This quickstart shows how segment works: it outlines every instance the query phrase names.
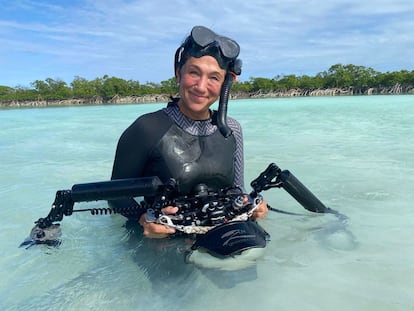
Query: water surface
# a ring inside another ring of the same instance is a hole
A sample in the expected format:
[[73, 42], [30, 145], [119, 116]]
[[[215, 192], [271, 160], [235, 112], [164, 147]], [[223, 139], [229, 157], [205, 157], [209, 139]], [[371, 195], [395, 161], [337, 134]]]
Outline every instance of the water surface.
[[[71, 189], [72, 184], [109, 179], [118, 136], [139, 115], [164, 107], [159, 104], [140, 105], [102, 106], [0, 110], [0, 196], [2, 200], [0, 242], [2, 253], [0, 260], [0, 310], [159, 310], [165, 308], [175, 310], [414, 310], [414, 299], [411, 292], [414, 287], [414, 244], [411, 239], [414, 234], [414, 134], [414, 96], [367, 96], [362, 97], [333, 97], [243, 100], [230, 102], [229, 114], [239, 120], [244, 129], [246, 187], [269, 163], [274, 162], [283, 169], [288, 169], [327, 205], [348, 216], [349, 220], [343, 223], [331, 215], [313, 215], [305, 210], [282, 189], [274, 189], [264, 192], [265, 198], [273, 207], [303, 214], [297, 217], [272, 212], [262, 224], [273, 237], [264, 255], [253, 267], [236, 272], [208, 271], [183, 263], [180, 248], [163, 256], [169, 248], [168, 241], [148, 241], [128, 230], [122, 217], [112, 216], [93, 216], [87, 213], [78, 213], [64, 219], [62, 223], [63, 236], [61, 248], [33, 247], [26, 250], [17, 247], [29, 233], [34, 221], [48, 213], [56, 191], [62, 189]], [[77, 203], [78, 208], [105, 206], [105, 202]]]

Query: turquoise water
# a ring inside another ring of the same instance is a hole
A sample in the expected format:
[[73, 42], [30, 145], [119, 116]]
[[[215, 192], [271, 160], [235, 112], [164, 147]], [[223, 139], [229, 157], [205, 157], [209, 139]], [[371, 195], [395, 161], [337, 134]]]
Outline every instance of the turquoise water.
[[[273, 189], [262, 193], [273, 207], [304, 214], [298, 217], [271, 212], [262, 224], [271, 235], [272, 239], [263, 257], [251, 268], [235, 272], [207, 271], [181, 262], [181, 254], [166, 259], [177, 269], [171, 276], [164, 273], [162, 256], [166, 241], [156, 241], [159, 252], [145, 252], [148, 243], [126, 229], [121, 216], [93, 216], [88, 213], [76, 213], [62, 221], [63, 243], [58, 249], [38, 246], [27, 249], [17, 247], [28, 236], [34, 221], [48, 213], [56, 191], [69, 188], [75, 183], [108, 180], [118, 136], [139, 115], [163, 107], [159, 104], [0, 110], [0, 195], [1, 199], [0, 264], [0, 310], [161, 310], [326, 310], [414, 310], [412, 291], [414, 287], [414, 207], [414, 96], [373, 96], [368, 97], [333, 97], [243, 100], [230, 102], [229, 114], [239, 120], [244, 129], [245, 145], [246, 185], [273, 161], [283, 169], [288, 169], [327, 205], [349, 216], [348, 222], [342, 222], [331, 215], [311, 215], [282, 189]], [[105, 202], [77, 203], [76, 208], [103, 207]], [[150, 279], [150, 271], [157, 272]]]

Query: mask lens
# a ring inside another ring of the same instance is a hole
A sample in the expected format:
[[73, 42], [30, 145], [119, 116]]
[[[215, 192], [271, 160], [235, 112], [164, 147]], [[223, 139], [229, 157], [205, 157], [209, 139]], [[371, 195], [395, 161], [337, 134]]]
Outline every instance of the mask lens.
[[195, 43], [202, 47], [205, 47], [215, 41], [215, 40], [217, 36], [214, 32], [209, 29], [202, 26], [197, 26], [195, 27], [194, 27], [191, 33], [192, 38]]
[[218, 37], [216, 40], [218, 41], [221, 51], [225, 57], [232, 59], [237, 57], [239, 53], [239, 45], [233, 40], [229, 38], [225, 37]]

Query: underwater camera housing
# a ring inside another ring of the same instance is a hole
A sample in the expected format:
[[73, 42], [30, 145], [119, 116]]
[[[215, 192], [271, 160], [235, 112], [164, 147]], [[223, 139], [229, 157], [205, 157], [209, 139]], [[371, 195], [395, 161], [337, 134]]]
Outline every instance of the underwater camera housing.
[[[307, 210], [317, 213], [331, 213], [339, 215], [339, 213], [327, 207], [319, 200], [289, 171], [282, 171], [276, 164], [272, 163], [251, 183], [253, 190], [248, 194], [243, 193], [237, 188], [224, 189], [217, 192], [204, 191], [202, 186], [195, 195], [179, 195], [174, 189], [175, 185], [172, 181], [166, 184], [162, 183], [158, 177], [149, 177], [78, 184], [73, 185], [71, 190], [58, 190], [49, 214], [45, 217], [37, 220], [30, 236], [20, 245], [29, 247], [36, 244], [59, 245], [60, 230], [59, 221], [75, 212], [89, 211], [93, 215], [119, 213], [133, 215], [142, 209], [154, 211], [155, 222], [173, 227], [185, 234], [195, 234], [196, 238], [191, 250], [203, 250], [216, 257], [222, 258], [236, 255], [253, 248], [265, 248], [266, 244], [270, 237], [268, 233], [251, 217], [255, 208], [263, 201], [259, 193], [270, 188], [283, 188], [301, 204]], [[155, 198], [152, 203], [142, 202], [136, 206], [116, 209], [112, 208], [95, 208], [74, 210], [74, 203], [136, 197], [148, 196]], [[182, 212], [177, 214], [175, 218], [162, 214], [161, 209], [168, 205], [177, 206]], [[203, 231], [191, 231], [195, 228]]]

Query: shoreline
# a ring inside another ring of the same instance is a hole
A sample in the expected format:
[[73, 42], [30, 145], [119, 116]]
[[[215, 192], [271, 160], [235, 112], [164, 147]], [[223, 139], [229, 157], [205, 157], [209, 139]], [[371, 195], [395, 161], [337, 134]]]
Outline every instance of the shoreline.
[[[353, 88], [337, 88], [309, 90], [305, 89], [293, 89], [286, 91], [260, 91], [248, 93], [239, 92], [235, 91], [231, 93], [230, 100], [239, 99], [283, 98], [292, 97], [306, 97], [329, 96], [360, 96], [383, 95], [414, 95], [414, 86], [404, 87], [398, 84], [392, 87], [372, 88], [357, 89]], [[117, 95], [111, 98], [107, 99], [101, 97], [87, 98], [75, 98], [59, 100], [49, 100], [45, 99], [31, 100], [18, 100], [0, 101], [0, 108], [12, 108], [49, 107], [94, 105], [127, 104], [143, 104], [168, 102], [171, 96], [164, 94], [152, 94], [154, 95], [134, 96], [128, 96], [122, 97]]]

